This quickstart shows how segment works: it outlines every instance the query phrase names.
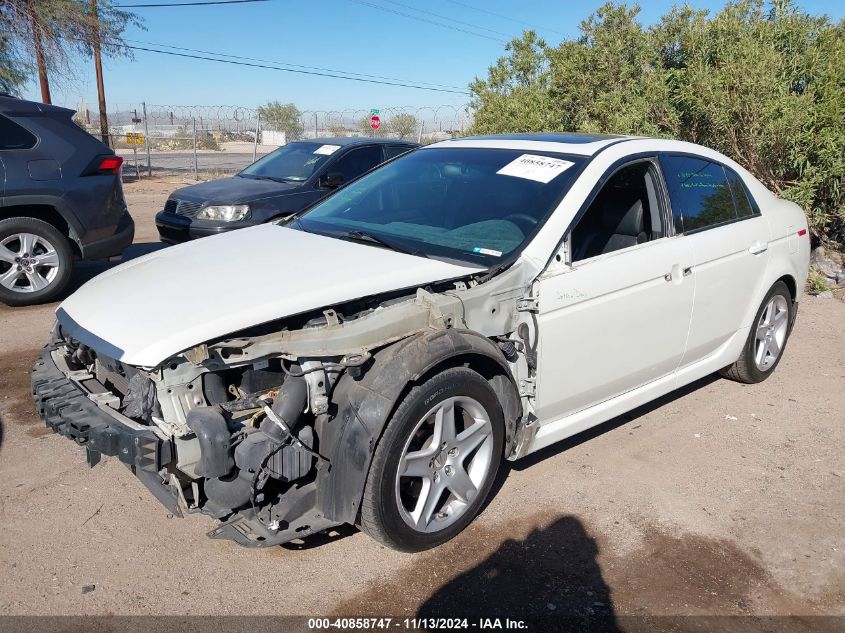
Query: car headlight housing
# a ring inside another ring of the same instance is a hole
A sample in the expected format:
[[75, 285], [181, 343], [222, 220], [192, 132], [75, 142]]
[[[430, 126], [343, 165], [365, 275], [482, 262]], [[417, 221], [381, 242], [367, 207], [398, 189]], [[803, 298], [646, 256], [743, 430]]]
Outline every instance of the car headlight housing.
[[196, 217], [199, 219], [214, 220], [227, 222], [231, 222], [243, 220], [249, 216], [249, 205], [209, 205], [200, 210]]

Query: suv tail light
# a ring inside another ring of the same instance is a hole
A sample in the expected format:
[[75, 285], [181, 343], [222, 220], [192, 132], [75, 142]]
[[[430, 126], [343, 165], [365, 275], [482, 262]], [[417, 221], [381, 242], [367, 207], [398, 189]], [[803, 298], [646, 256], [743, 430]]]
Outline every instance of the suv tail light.
[[97, 167], [97, 171], [101, 173], [112, 174], [116, 175], [120, 173], [123, 162], [123, 158], [119, 156], [108, 156], [101, 159], [99, 166]]
[[98, 175], [120, 175], [122, 166], [124, 160], [121, 156], [113, 155], [97, 156], [88, 167], [82, 173], [83, 176]]

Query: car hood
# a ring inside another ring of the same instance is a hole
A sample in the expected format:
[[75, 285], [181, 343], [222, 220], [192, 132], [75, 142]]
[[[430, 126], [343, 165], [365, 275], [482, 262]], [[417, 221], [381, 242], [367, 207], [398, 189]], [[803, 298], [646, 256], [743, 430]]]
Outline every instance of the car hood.
[[464, 276], [481, 269], [394, 252], [380, 247], [341, 240], [270, 224], [247, 228], [160, 250], [116, 267], [87, 282], [59, 306], [56, 314], [64, 332], [97, 351], [132, 365], [153, 367], [179, 352], [251, 326], [362, 297]]
[[205, 182], [176, 190], [171, 196], [173, 198], [215, 204], [232, 204], [243, 203], [271, 196], [295, 192], [302, 187], [302, 183], [279, 182], [271, 180], [250, 178], [235, 176]]

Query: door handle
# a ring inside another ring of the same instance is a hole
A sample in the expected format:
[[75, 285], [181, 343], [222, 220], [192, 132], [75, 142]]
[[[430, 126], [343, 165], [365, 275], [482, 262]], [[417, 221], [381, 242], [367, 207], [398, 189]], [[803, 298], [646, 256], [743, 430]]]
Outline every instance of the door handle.
[[670, 272], [664, 275], [664, 281], [669, 282], [676, 281], [677, 283], [681, 282], [683, 277], [689, 277], [692, 273], [692, 267], [686, 267], [682, 269], [679, 265], [675, 264]]
[[762, 254], [763, 252], [767, 251], [768, 247], [768, 243], [757, 241], [752, 244], [748, 249], [751, 254], [756, 255]]

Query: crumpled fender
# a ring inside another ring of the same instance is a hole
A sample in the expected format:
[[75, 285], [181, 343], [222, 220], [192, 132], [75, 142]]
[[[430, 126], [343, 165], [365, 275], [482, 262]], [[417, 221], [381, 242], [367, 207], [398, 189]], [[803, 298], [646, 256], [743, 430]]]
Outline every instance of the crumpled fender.
[[519, 393], [506, 360], [497, 346], [484, 336], [469, 330], [446, 329], [414, 335], [378, 351], [364, 368], [364, 374], [358, 378], [347, 372], [333, 389], [332, 400], [335, 415], [324, 418], [320, 436], [320, 453], [329, 459], [331, 467], [320, 469], [317, 480], [318, 504], [326, 518], [339, 522], [354, 523], [357, 518], [364, 487], [375, 448], [385, 426], [407, 386], [436, 366], [450, 359], [465, 358], [471, 366], [492, 368], [485, 377], [490, 381], [502, 404], [506, 422], [506, 452], [514, 439], [517, 421], [522, 415]]

